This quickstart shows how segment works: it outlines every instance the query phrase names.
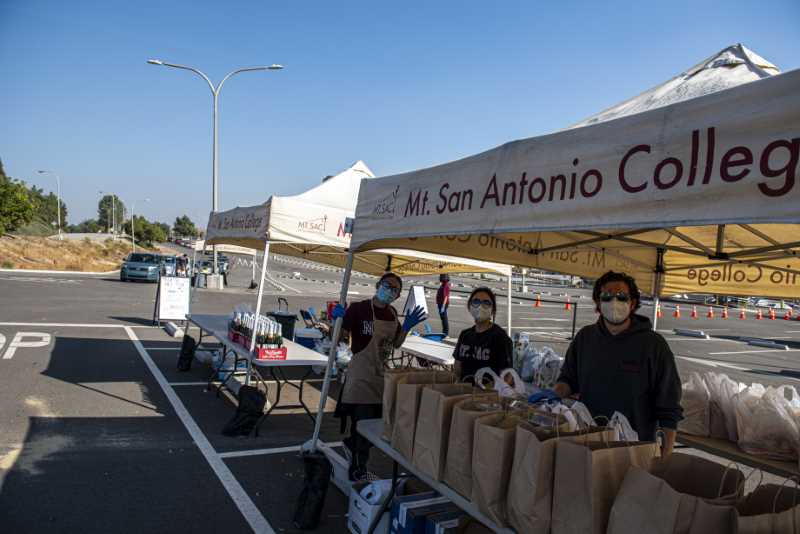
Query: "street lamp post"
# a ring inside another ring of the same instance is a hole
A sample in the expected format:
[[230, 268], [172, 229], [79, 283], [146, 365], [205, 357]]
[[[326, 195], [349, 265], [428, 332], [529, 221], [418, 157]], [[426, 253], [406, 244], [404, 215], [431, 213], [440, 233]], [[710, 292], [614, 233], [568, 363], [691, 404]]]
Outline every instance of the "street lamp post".
[[[218, 199], [218, 102], [219, 94], [225, 82], [232, 76], [242, 72], [255, 71], [282, 70], [283, 66], [278, 64], [274, 64], [267, 66], [262, 66], [241, 68], [228, 73], [219, 83], [216, 88], [207, 75], [195, 68], [187, 66], [165, 62], [157, 59], [150, 59], [146, 62], [153, 65], [169, 67], [191, 71], [204, 79], [207, 83], [212, 93], [213, 101], [213, 137], [212, 160], [212, 208], [213, 212], [217, 212], [219, 208]], [[213, 273], [217, 274], [218, 270], [217, 261], [217, 248], [215, 244], [213, 247]]]
[[55, 176], [57, 184], [57, 212], [58, 230], [59, 240], [63, 240], [61, 222], [61, 196], [60, 177], [56, 174], [51, 171], [45, 170], [38, 170], [37, 173], [42, 174], [49, 174]]

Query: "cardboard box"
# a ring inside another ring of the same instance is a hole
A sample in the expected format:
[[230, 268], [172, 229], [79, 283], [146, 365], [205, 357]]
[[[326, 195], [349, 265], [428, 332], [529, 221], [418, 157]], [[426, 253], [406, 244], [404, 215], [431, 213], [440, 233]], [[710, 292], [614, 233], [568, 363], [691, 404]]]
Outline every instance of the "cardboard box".
[[389, 529], [390, 534], [424, 534], [424, 527], [425, 523], [424, 514], [415, 512], [424, 508], [429, 514], [432, 511], [442, 511], [442, 509], [434, 506], [444, 504], [451, 504], [448, 499], [435, 493], [425, 493], [423, 494], [397, 497], [393, 503], [392, 510], [392, 514]]
[[456, 506], [448, 500], [446, 502], [417, 507], [412, 507], [406, 512], [405, 524], [403, 527], [403, 534], [425, 534], [428, 521], [430, 517], [446, 512], [452, 512], [457, 510]]
[[457, 509], [438, 513], [428, 516], [425, 527], [425, 534], [451, 534], [456, 533], [470, 521], [470, 518], [463, 510]]
[[[361, 491], [370, 484], [367, 482], [354, 483], [351, 488], [349, 504], [348, 519], [347, 523], [349, 531], [353, 534], [366, 534], [373, 519], [377, 515], [381, 508], [381, 504], [372, 505], [361, 496]], [[375, 534], [385, 534], [389, 532], [389, 513], [384, 513], [378, 525], [375, 530]]]

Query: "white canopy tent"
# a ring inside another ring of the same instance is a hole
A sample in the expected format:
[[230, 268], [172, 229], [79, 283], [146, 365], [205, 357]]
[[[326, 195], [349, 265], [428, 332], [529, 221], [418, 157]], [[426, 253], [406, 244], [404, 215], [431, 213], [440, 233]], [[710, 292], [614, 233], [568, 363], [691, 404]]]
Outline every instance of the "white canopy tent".
[[[626, 271], [655, 296], [686, 291], [754, 295], [800, 296], [800, 185], [795, 186], [800, 149], [800, 70], [772, 76], [778, 69], [738, 44], [725, 50], [669, 82], [561, 132], [507, 143], [491, 150], [444, 165], [363, 182], [359, 194], [351, 253], [386, 247], [412, 248], [427, 252], [460, 255], [594, 278], [611, 269]], [[322, 415], [322, 403], [311, 447], [315, 448]], [[321, 394], [327, 396], [331, 360]], [[348, 290], [349, 270], [345, 270], [342, 291]]]
[[[270, 252], [302, 258], [344, 268], [351, 237], [347, 222], [355, 216], [355, 205], [362, 179], [375, 177], [363, 161], [358, 161], [343, 172], [327, 178], [319, 185], [299, 195], [283, 197], [273, 196], [264, 204], [247, 207], [238, 207], [227, 211], [210, 214], [204, 246], [219, 245], [235, 246], [264, 251], [256, 310], [260, 314], [264, 280]], [[480, 260], [456, 258], [451, 256], [396, 248], [387, 248], [362, 252], [355, 256], [353, 267], [360, 272], [378, 275], [390, 270], [400, 275], [420, 275], [440, 273], [475, 272], [492, 272], [502, 274], [508, 278], [509, 295], [511, 287], [511, 266]], [[512, 299], [508, 298], [508, 319], [510, 328]]]

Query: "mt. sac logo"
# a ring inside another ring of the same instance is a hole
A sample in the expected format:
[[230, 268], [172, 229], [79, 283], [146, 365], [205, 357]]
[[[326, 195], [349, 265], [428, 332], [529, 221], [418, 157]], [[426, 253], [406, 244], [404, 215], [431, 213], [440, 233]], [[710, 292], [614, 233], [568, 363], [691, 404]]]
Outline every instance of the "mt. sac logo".
[[323, 217], [305, 221], [298, 222], [298, 230], [322, 234], [325, 234], [328, 216], [326, 215]]
[[395, 212], [400, 187], [399, 184], [392, 193], [377, 201], [372, 211], [372, 215], [378, 218], [390, 219], [394, 218]]

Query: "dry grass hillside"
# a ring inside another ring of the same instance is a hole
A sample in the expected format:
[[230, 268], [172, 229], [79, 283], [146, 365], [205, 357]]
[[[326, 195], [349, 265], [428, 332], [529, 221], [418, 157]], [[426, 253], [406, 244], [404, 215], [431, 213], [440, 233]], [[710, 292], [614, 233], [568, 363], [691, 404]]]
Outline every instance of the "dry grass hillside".
[[124, 259], [131, 250], [131, 242], [120, 240], [90, 241], [89, 239], [60, 241], [52, 238], [25, 236], [2, 236], [0, 240], [0, 268], [97, 272], [105, 272], [118, 269]]

